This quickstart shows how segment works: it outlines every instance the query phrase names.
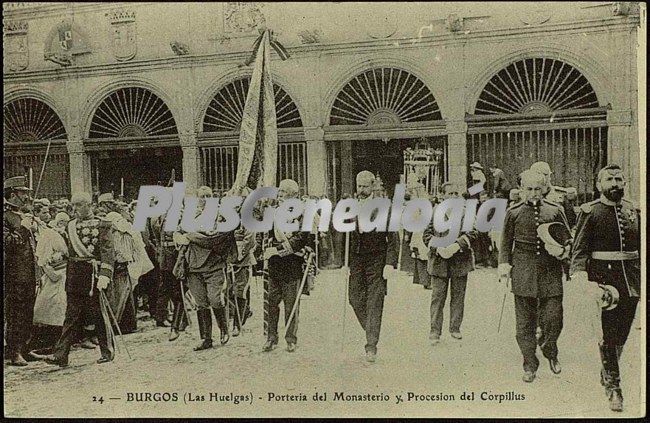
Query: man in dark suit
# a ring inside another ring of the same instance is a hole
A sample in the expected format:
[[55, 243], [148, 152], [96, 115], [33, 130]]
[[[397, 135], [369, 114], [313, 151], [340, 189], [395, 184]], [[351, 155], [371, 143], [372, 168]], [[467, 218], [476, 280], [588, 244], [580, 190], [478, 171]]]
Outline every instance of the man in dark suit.
[[[387, 293], [387, 282], [385, 278], [397, 265], [399, 241], [396, 232], [360, 232], [357, 225], [357, 230], [350, 233], [349, 259], [350, 269], [349, 292], [349, 301], [361, 326], [365, 332], [367, 342], [365, 348], [367, 361], [372, 362], [376, 361], [377, 347], [380, 333], [384, 302], [384, 297]], [[374, 175], [368, 171], [362, 171], [356, 176], [357, 198], [361, 201], [366, 201], [372, 198], [375, 179]]]
[[36, 278], [35, 241], [33, 233], [36, 229], [36, 224], [33, 218], [24, 215], [21, 211], [26, 211], [31, 201], [29, 194], [31, 190], [25, 186], [25, 176], [19, 176], [4, 180], [3, 252], [4, 264], [3, 282], [4, 288], [4, 305], [6, 324], [6, 332], [7, 354], [11, 366], [24, 366], [28, 364], [23, 355], [27, 353], [26, 348], [31, 336], [31, 332], [36, 291]]
[[72, 196], [72, 202], [75, 212], [75, 218], [69, 222], [67, 229], [67, 237], [69, 253], [66, 278], [67, 307], [61, 336], [56, 344], [54, 354], [46, 357], [45, 362], [66, 367], [71, 346], [84, 324], [84, 317], [88, 314], [93, 322], [100, 346], [101, 356], [97, 363], [101, 364], [112, 361], [114, 357], [113, 345], [107, 340], [106, 326], [111, 324], [105, 321], [100, 310], [100, 291], [106, 289], [113, 276], [115, 253], [110, 231], [111, 223], [97, 218], [92, 214], [90, 194], [80, 193]]
[[[450, 321], [449, 328], [451, 336], [456, 339], [463, 339], [460, 330], [463, 318], [465, 293], [468, 273], [474, 269], [474, 256], [471, 243], [478, 241], [478, 233], [473, 230], [458, 237], [454, 243], [447, 247], [430, 248], [429, 253], [427, 270], [431, 278], [432, 293], [430, 310], [431, 316], [430, 339], [433, 345], [439, 344], [443, 322], [443, 310], [449, 288], [451, 292], [450, 305]], [[460, 197], [459, 188], [451, 183], [444, 183], [442, 188], [444, 200]], [[432, 238], [442, 236], [435, 229], [431, 222], [423, 234], [424, 242], [427, 246]]]
[[544, 243], [538, 234], [537, 229], [541, 224], [555, 222], [565, 225], [568, 232], [568, 224], [561, 206], [543, 199], [543, 193], [546, 183], [543, 175], [533, 170], [526, 170], [521, 175], [522, 193], [525, 200], [510, 207], [506, 213], [499, 256], [499, 271], [500, 279], [506, 279], [511, 276], [515, 304], [516, 324], [516, 338], [523, 356], [524, 382], [531, 382], [535, 379], [539, 361], [536, 356], [537, 343], [535, 334], [538, 320], [542, 330], [542, 336], [538, 341], [544, 355], [549, 361], [551, 371], [556, 374], [562, 372], [558, 358], [557, 340], [561, 332], [563, 323], [562, 297], [563, 293], [561, 260], [568, 258], [569, 249], [556, 247]]

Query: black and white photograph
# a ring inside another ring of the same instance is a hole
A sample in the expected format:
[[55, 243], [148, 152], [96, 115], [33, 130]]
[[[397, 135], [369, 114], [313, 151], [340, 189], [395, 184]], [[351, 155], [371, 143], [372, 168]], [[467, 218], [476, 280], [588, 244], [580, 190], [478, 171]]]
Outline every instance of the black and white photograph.
[[3, 418], [644, 418], [646, 411], [646, 187], [646, 92], [647, 4], [642, 2], [27, 2], [3, 2]]

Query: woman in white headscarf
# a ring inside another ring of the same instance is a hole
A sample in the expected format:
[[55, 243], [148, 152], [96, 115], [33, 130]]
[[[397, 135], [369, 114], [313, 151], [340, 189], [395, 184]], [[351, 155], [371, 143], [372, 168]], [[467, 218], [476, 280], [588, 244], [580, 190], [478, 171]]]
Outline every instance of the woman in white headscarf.
[[35, 300], [33, 321], [34, 327], [30, 350], [35, 350], [31, 358], [37, 358], [42, 354], [48, 354], [47, 349], [53, 347], [61, 333], [67, 305], [65, 288], [66, 272], [66, 258], [68, 254], [65, 231], [70, 218], [66, 213], [59, 212], [48, 226], [40, 231], [40, 236], [36, 246], [35, 254], [38, 265], [44, 273], [40, 279], [40, 286]]

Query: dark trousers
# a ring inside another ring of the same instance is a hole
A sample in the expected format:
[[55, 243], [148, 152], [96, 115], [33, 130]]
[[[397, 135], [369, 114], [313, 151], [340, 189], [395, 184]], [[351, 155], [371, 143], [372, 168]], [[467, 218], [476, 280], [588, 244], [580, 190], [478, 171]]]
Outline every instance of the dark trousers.
[[442, 331], [443, 319], [443, 311], [447, 296], [448, 286], [451, 292], [450, 299], [450, 323], [449, 328], [450, 332], [460, 332], [464, 311], [464, 304], [467, 281], [467, 275], [448, 278], [441, 278], [434, 276], [431, 277], [431, 285], [432, 291], [430, 311], [431, 317], [431, 325], [430, 334], [440, 336]]
[[386, 280], [383, 279], [383, 272], [384, 262], [383, 258], [380, 260], [373, 256], [362, 256], [353, 258], [350, 262], [349, 301], [361, 326], [366, 333], [366, 338], [367, 342], [365, 347], [367, 352], [376, 352], [380, 333], [384, 302], [384, 298], [386, 294], [387, 288]]
[[26, 349], [31, 337], [35, 296], [35, 287], [34, 293], [30, 292], [22, 295], [10, 295], [6, 294], [4, 305], [6, 324], [6, 336], [7, 350], [10, 355], [19, 353], [23, 354], [27, 352]]
[[628, 338], [635, 315], [639, 298], [635, 297], [621, 296], [617, 307], [611, 310], [603, 310], [601, 316], [604, 345], [623, 346]]
[[95, 331], [97, 335], [102, 356], [107, 357], [112, 357], [113, 352], [109, 349], [104, 321], [100, 310], [99, 297], [99, 292], [94, 289], [92, 297], [85, 294], [73, 293], [67, 292], [67, 307], [61, 335], [55, 347], [55, 351], [54, 355], [61, 361], [67, 362], [71, 346], [83, 328], [84, 322], [84, 317], [89, 314], [95, 326]]
[[543, 298], [515, 296], [516, 339], [523, 356], [523, 367], [525, 371], [536, 371], [539, 366], [539, 361], [536, 355], [537, 342], [536, 337], [536, 329], [538, 322], [542, 330], [542, 338], [538, 341], [543, 354], [546, 358], [553, 359], [557, 358], [558, 353], [557, 344], [563, 325], [563, 319], [562, 296], [556, 296]]
[[[297, 293], [301, 280], [299, 279], [282, 280], [274, 278], [269, 278], [269, 316], [268, 339], [276, 343], [278, 339], [279, 306], [282, 301], [283, 303], [286, 326], [292, 309], [297, 298]], [[286, 332], [285, 339], [287, 343], [297, 343], [297, 338], [299, 307], [297, 307], [293, 319]]]
[[158, 280], [156, 294], [156, 304], [154, 308], [155, 318], [156, 321], [161, 322], [167, 320], [168, 314], [168, 304], [171, 299], [174, 304], [176, 304], [181, 300], [180, 287], [178, 281], [169, 268], [169, 270], [161, 268], [158, 273]]

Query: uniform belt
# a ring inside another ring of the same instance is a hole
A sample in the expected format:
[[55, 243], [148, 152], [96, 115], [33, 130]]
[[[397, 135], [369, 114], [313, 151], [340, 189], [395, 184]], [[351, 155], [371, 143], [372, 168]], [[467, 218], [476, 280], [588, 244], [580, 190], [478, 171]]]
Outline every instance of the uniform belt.
[[632, 260], [639, 259], [639, 251], [597, 251], [591, 253], [591, 258], [597, 260], [609, 261]]

